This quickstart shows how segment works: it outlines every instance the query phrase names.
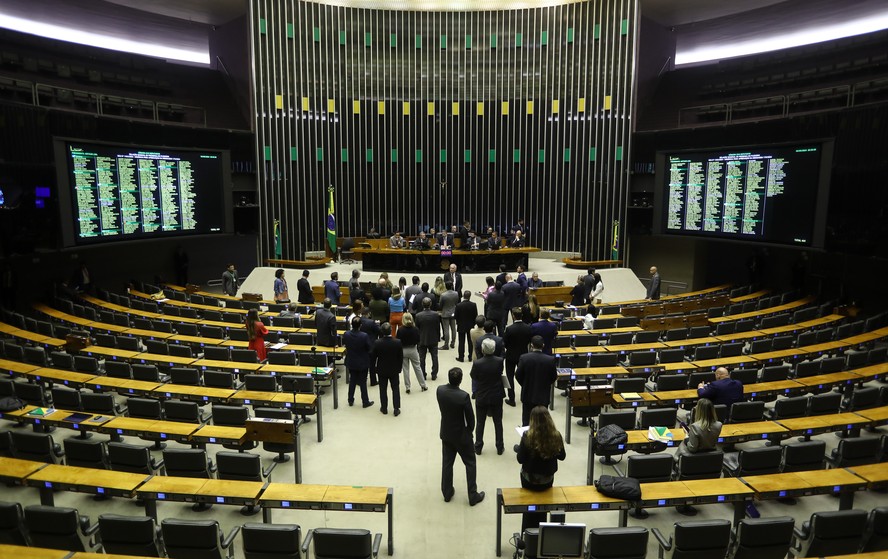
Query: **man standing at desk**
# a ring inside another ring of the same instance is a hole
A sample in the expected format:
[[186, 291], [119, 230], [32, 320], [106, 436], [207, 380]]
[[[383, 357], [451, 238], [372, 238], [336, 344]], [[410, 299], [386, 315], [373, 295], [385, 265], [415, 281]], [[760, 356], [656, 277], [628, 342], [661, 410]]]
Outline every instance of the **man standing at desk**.
[[486, 493], [477, 491], [476, 478], [476, 461], [472, 433], [475, 426], [475, 419], [469, 394], [459, 388], [463, 377], [462, 369], [453, 368], [448, 371], [448, 383], [437, 388], [437, 399], [441, 415], [440, 431], [439, 435], [442, 442], [442, 476], [441, 489], [445, 502], [449, 502], [455, 494], [453, 483], [453, 466], [457, 453], [465, 465], [468, 491], [469, 505], [473, 506], [483, 501]]
[[238, 279], [236, 270], [234, 264], [229, 264], [222, 275], [222, 287], [224, 293], [230, 296], [235, 296], [238, 289]]
[[558, 325], [550, 320], [550, 312], [544, 308], [540, 313], [540, 319], [531, 325], [532, 334], [535, 336], [540, 336], [544, 342], [543, 354], [552, 355], [552, 351], [554, 340], [557, 335], [558, 329]]
[[316, 341], [318, 346], [331, 347], [335, 347], [337, 330], [336, 327], [336, 318], [331, 310], [332, 306], [330, 299], [325, 299], [323, 303], [323, 308], [318, 310], [315, 315], [316, 327]]
[[542, 353], [544, 342], [541, 336], [534, 336], [531, 340], [531, 351], [519, 358], [515, 378], [522, 387], [520, 399], [522, 403], [522, 425], [528, 425], [531, 410], [536, 406], [549, 406], [551, 389], [552, 384], [556, 381], [557, 373], [555, 357]]
[[314, 304], [315, 302], [311, 286], [308, 278], [310, 274], [309, 270], [303, 270], [301, 278], [297, 281], [298, 301], [301, 304], [307, 305]]
[[722, 366], [715, 370], [716, 381], [707, 384], [702, 382], [697, 387], [698, 396], [701, 398], [707, 398], [715, 405], [723, 404], [729, 407], [736, 402], [742, 401], [744, 392], [742, 383], [737, 380], [731, 379], [728, 370]]
[[660, 300], [660, 277], [656, 266], [651, 266], [649, 272], [650, 270], [651, 278], [650, 283], [647, 290], [646, 299], [649, 300]]
[[341, 293], [338, 281], [338, 272], [332, 272], [330, 277], [331, 279], [324, 282], [324, 286], [325, 298], [330, 300], [332, 304], [338, 306], [340, 303]]

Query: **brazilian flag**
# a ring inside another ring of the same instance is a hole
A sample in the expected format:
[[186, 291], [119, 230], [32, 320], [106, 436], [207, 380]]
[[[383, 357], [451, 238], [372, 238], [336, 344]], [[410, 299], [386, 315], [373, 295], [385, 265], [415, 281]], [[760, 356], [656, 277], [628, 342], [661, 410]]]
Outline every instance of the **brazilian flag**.
[[328, 188], [327, 221], [326, 219], [327, 236], [327, 240], [332, 254], [336, 254], [337, 251], [336, 246], [336, 224], [334, 214], [334, 189], [331, 184]]
[[619, 260], [619, 238], [620, 222], [616, 220], [613, 223], [613, 240], [611, 250], [611, 259], [615, 260]]
[[274, 237], [274, 248], [275, 258], [280, 259], [282, 256], [282, 245], [281, 238], [280, 221], [276, 219], [274, 221], [273, 233]]

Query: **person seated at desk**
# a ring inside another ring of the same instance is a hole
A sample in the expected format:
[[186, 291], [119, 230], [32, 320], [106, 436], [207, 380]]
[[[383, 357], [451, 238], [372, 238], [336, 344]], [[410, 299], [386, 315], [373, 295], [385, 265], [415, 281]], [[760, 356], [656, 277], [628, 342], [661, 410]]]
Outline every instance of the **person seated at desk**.
[[501, 246], [501, 242], [500, 238], [495, 230], [490, 232], [491, 234], [487, 241], [487, 250], [498, 250]]
[[538, 289], [543, 287], [543, 281], [539, 278], [539, 274], [537, 272], [533, 272], [527, 286], [529, 290]]
[[[522, 436], [519, 444], [515, 446], [518, 462], [522, 465], [520, 473], [521, 486], [532, 491], [543, 491], [552, 487], [554, 483], [554, 475], [558, 469], [558, 461], [567, 458], [562, 436], [555, 426], [548, 409], [543, 405], [533, 407], [530, 413], [529, 428]], [[524, 513], [522, 520], [522, 534], [526, 528], [538, 527], [540, 521], [545, 521], [546, 513]]]
[[421, 230], [419, 237], [414, 240], [414, 248], [417, 250], [428, 250], [432, 247], [429, 239], [425, 232]]
[[440, 247], [439, 236], [435, 228], [431, 228], [429, 231], [428, 238], [431, 249], [437, 249]]
[[454, 242], [454, 235], [451, 233], [445, 231], [441, 231], [438, 235], [436, 239], [439, 245], [440, 249], [445, 250], [453, 248]]
[[596, 306], [591, 304], [586, 308], [586, 313], [583, 317], [583, 330], [592, 330], [594, 326], [594, 320], [598, 317], [599, 312]]
[[299, 314], [297, 311], [297, 304], [292, 302], [288, 304], [287, 308], [279, 313], [279, 316], [283, 318], [295, 318], [299, 316]]
[[[718, 419], [713, 403], [705, 398], [700, 398], [697, 403], [693, 413], [694, 422], [690, 425], [680, 421], [681, 428], [686, 432], [686, 437], [680, 444], [675, 455], [675, 461], [678, 462], [680, 456], [685, 456], [715, 450], [722, 427], [722, 423]], [[676, 512], [686, 516], [696, 515], [696, 509], [689, 505], [676, 506]]]
[[376, 227], [371, 227], [367, 235], [368, 240], [369, 239], [377, 239], [381, 238], [379, 232], [374, 228]]
[[467, 236], [467, 240], [464, 244], [464, 249], [471, 250], [479, 250], [481, 245], [480, 238], [476, 235], [474, 231], [468, 231]]
[[525, 244], [525, 240], [523, 234], [521, 230], [516, 230], [514, 235], [511, 240], [509, 244], [510, 248], [524, 248]]
[[715, 405], [723, 404], [729, 407], [736, 402], [742, 401], [744, 398], [743, 384], [739, 381], [731, 378], [727, 369], [722, 366], [715, 370], [716, 381], [707, 384], [702, 382], [697, 387], [698, 396], [709, 400]]
[[394, 249], [398, 249], [406, 247], [406, 241], [403, 237], [400, 231], [396, 231], [389, 239], [389, 247]]

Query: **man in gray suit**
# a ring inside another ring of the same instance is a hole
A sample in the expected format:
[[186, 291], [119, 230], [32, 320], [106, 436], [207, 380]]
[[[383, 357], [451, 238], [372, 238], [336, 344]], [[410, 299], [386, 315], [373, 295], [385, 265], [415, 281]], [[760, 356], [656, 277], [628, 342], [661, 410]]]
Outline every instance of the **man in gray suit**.
[[437, 344], [440, 340], [441, 316], [435, 311], [431, 310], [432, 300], [428, 298], [422, 300], [423, 310], [418, 313], [415, 318], [415, 322], [420, 334], [420, 340], [418, 346], [421, 368], [423, 372], [423, 377], [427, 379], [426, 358], [427, 353], [431, 353], [432, 365], [432, 380], [436, 380], [439, 368], [438, 355], [438, 348]]
[[656, 266], [651, 266], [650, 268], [651, 280], [647, 290], [646, 299], [649, 300], [660, 300], [660, 277]]
[[476, 460], [473, 446], [472, 431], [475, 426], [475, 419], [469, 394], [459, 388], [463, 375], [460, 368], [451, 368], [448, 373], [448, 384], [439, 386], [436, 394], [441, 416], [440, 430], [439, 435], [442, 442], [442, 476], [441, 489], [445, 502], [449, 502], [455, 493], [453, 485], [453, 465], [458, 453], [466, 468], [466, 473], [469, 503], [472, 507], [484, 500], [485, 492], [477, 492], [476, 477]]
[[475, 396], [477, 419], [475, 453], [480, 455], [484, 444], [484, 431], [487, 416], [493, 420], [497, 453], [502, 454], [504, 450], [502, 417], [503, 413], [503, 401], [505, 394], [502, 378], [504, 367], [504, 358], [493, 356], [496, 345], [492, 339], [485, 339], [481, 344], [483, 356], [474, 360], [470, 375], [472, 379]]
[[454, 348], [457, 337], [455, 310], [460, 298], [459, 292], [455, 291], [452, 282], [445, 280], [446, 291], [440, 296], [439, 303], [443, 327], [443, 344], [440, 349], [445, 350], [449, 348]]

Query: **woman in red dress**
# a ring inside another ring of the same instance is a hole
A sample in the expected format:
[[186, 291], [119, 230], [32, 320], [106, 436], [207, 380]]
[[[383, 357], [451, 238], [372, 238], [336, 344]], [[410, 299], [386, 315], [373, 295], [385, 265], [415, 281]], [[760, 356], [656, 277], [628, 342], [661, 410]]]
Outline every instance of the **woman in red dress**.
[[260, 321], [257, 310], [252, 309], [247, 312], [246, 327], [249, 341], [248, 348], [256, 351], [259, 362], [265, 361], [266, 357], [266, 348], [264, 338], [268, 331], [264, 324]]

